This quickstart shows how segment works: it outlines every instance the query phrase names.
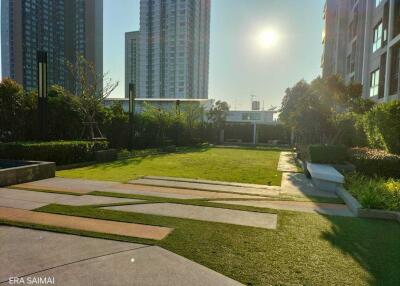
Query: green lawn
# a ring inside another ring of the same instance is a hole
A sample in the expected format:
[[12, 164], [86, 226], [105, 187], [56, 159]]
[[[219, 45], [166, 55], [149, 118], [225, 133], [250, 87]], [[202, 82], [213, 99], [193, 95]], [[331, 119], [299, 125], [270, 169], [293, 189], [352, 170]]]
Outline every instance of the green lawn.
[[281, 179], [281, 172], [276, 170], [281, 150], [267, 149], [210, 148], [191, 148], [175, 153], [152, 155], [117, 161], [57, 172], [57, 176], [72, 178], [77, 178], [126, 182], [126, 181], [144, 176], [163, 176], [180, 177], [196, 179], [203, 179], [224, 181], [246, 183], [280, 185]]
[[[173, 227], [174, 231], [163, 241], [154, 241], [89, 233], [30, 225], [25, 226], [64, 232], [144, 243], [155, 244], [192, 260], [232, 278], [246, 285], [390, 285], [400, 285], [400, 225], [393, 221], [328, 216], [263, 209], [248, 208], [247, 210], [278, 213], [278, 230], [273, 230], [160, 216], [107, 210], [86, 206], [78, 207], [72, 206], [50, 205], [39, 209], [40, 211], [120, 221]], [[184, 204], [193, 203], [204, 204], [204, 200], [179, 200]], [[238, 208], [232, 205], [227, 208]], [[159, 198], [153, 200], [165, 200]]]

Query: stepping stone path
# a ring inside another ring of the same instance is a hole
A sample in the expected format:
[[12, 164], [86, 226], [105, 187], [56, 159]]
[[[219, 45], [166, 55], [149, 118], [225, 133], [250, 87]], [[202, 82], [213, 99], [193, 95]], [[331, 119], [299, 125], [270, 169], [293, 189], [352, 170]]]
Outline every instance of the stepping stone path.
[[251, 212], [247, 211], [234, 210], [218, 208], [198, 206], [178, 204], [168, 203], [159, 203], [155, 204], [129, 205], [124, 206], [106, 207], [103, 209], [108, 209], [121, 211], [142, 213], [183, 218], [206, 221], [217, 222], [240, 225], [271, 229], [276, 229], [277, 223], [277, 215], [275, 214]]
[[255, 196], [235, 194], [219, 192], [201, 191], [197, 190], [174, 188], [153, 186], [149, 185], [120, 184], [111, 188], [105, 189], [102, 191], [107, 192], [129, 194], [146, 195], [151, 196], [171, 198], [184, 199], [214, 199], [235, 198], [239, 199], [254, 198]]
[[97, 191], [120, 184], [120, 183], [105, 181], [86, 180], [78, 179], [70, 179], [64, 178], [57, 177], [41, 180], [15, 185], [16, 187], [30, 189], [39, 189], [56, 191], [61, 192], [70, 192], [80, 194], [86, 194], [93, 191]]
[[50, 226], [66, 228], [87, 231], [125, 236], [144, 238], [147, 239], [160, 240], [166, 237], [173, 229], [171, 228], [138, 224], [87, 218], [55, 214], [37, 212], [26, 210], [11, 208], [0, 207], [0, 219], [18, 222], [40, 224]]
[[311, 196], [322, 197], [335, 198], [339, 197], [335, 193], [331, 192], [327, 192], [318, 190], [306, 176], [302, 173], [282, 173], [281, 191], [281, 195], [285, 195], [300, 196], [304, 197]]
[[277, 169], [277, 170], [283, 172], [298, 172], [298, 169], [296, 165], [295, 156], [294, 158], [295, 154], [292, 152], [282, 152], [281, 151]]
[[134, 180], [127, 182], [131, 184], [146, 185], [163, 187], [178, 188], [197, 190], [206, 191], [214, 191], [232, 193], [244, 194], [249, 195], [253, 195], [278, 196], [280, 188], [275, 186], [249, 187], [234, 185], [215, 184], [200, 182], [195, 182], [179, 181], [160, 179], [155, 179], [143, 178], [141, 179]]
[[8, 281], [9, 277], [55, 277], [55, 285], [70, 285], [79, 286], [94, 285], [98, 286], [121, 285], [144, 286], [164, 285], [185, 286], [189, 285], [194, 286], [212, 285], [227, 286], [238, 286], [242, 284], [190, 260], [156, 246], [152, 246], [93, 238], [28, 229], [5, 226], [0, 226], [0, 285], [10, 285]]
[[212, 202], [233, 205], [251, 206], [255, 207], [276, 209], [294, 211], [304, 212], [311, 213], [317, 213], [330, 215], [345, 216], [354, 216], [347, 206], [343, 204], [321, 203], [309, 202], [287, 201], [259, 201], [246, 200], [242, 201], [214, 201]]
[[83, 205], [109, 204], [120, 203], [131, 203], [142, 202], [141, 200], [118, 198], [99, 196], [84, 195], [80, 196], [42, 192], [21, 190], [17, 189], [0, 188], [0, 206], [7, 207], [11, 207], [31, 210], [52, 203], [78, 206]]

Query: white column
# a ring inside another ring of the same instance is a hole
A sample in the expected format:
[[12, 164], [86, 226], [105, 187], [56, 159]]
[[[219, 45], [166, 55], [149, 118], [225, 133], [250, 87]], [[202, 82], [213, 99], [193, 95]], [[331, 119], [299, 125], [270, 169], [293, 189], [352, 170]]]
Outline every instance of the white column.
[[395, 3], [393, 2], [396, 0], [390, 0], [389, 5], [389, 13], [388, 34], [387, 45], [386, 66], [385, 75], [384, 96], [384, 102], [388, 102], [389, 97], [390, 81], [391, 60], [391, 56], [392, 52], [390, 45], [390, 41], [392, 40], [393, 36], [393, 29], [394, 7]]
[[[361, 82], [363, 86], [363, 94], [365, 98], [369, 98], [369, 62], [371, 45], [370, 42], [370, 36], [372, 33], [371, 28], [371, 0], [367, 1], [366, 2], [365, 24], [364, 35], [364, 42], [363, 59], [362, 78]], [[373, 8], [375, 6], [373, 5], [372, 5]]]
[[254, 120], [253, 131], [253, 144], [256, 145], [257, 143], [257, 138], [255, 137], [257, 137], [256, 133], [257, 135], [257, 130], [256, 123]]

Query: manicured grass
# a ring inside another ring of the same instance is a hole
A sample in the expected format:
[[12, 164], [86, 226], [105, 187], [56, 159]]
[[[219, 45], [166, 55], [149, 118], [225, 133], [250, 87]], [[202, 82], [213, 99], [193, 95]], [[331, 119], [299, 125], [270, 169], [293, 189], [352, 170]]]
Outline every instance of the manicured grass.
[[56, 175], [62, 177], [118, 181], [123, 182], [144, 176], [163, 176], [180, 177], [196, 179], [203, 179], [247, 183], [275, 185], [280, 185], [281, 179], [281, 172], [276, 170], [280, 153], [280, 149], [255, 149], [229, 148], [212, 148], [205, 147], [199, 148], [184, 149], [177, 153], [161, 154], [151, 155], [89, 166], [75, 169], [59, 171]]
[[[49, 205], [39, 209], [39, 211], [120, 221], [173, 227], [174, 231], [165, 239], [159, 242], [149, 241], [219, 272], [247, 285], [400, 285], [400, 225], [393, 221], [328, 216], [282, 211], [278, 211], [278, 230], [273, 230], [160, 216], [116, 211], [87, 207]], [[146, 243], [148, 242], [133, 238], [115, 237], [115, 239]], [[114, 238], [108, 235], [103, 238]], [[99, 238], [102, 234], [95, 234]]]

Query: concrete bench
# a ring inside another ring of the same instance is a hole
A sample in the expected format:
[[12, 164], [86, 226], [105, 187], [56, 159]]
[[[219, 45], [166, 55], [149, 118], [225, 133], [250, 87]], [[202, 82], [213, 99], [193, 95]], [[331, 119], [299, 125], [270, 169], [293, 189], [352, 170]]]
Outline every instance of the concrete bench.
[[342, 187], [344, 180], [344, 176], [331, 166], [326, 164], [319, 164], [307, 162], [307, 169], [311, 176], [312, 181], [315, 186], [321, 190], [326, 191], [332, 192], [336, 192], [337, 187]]

